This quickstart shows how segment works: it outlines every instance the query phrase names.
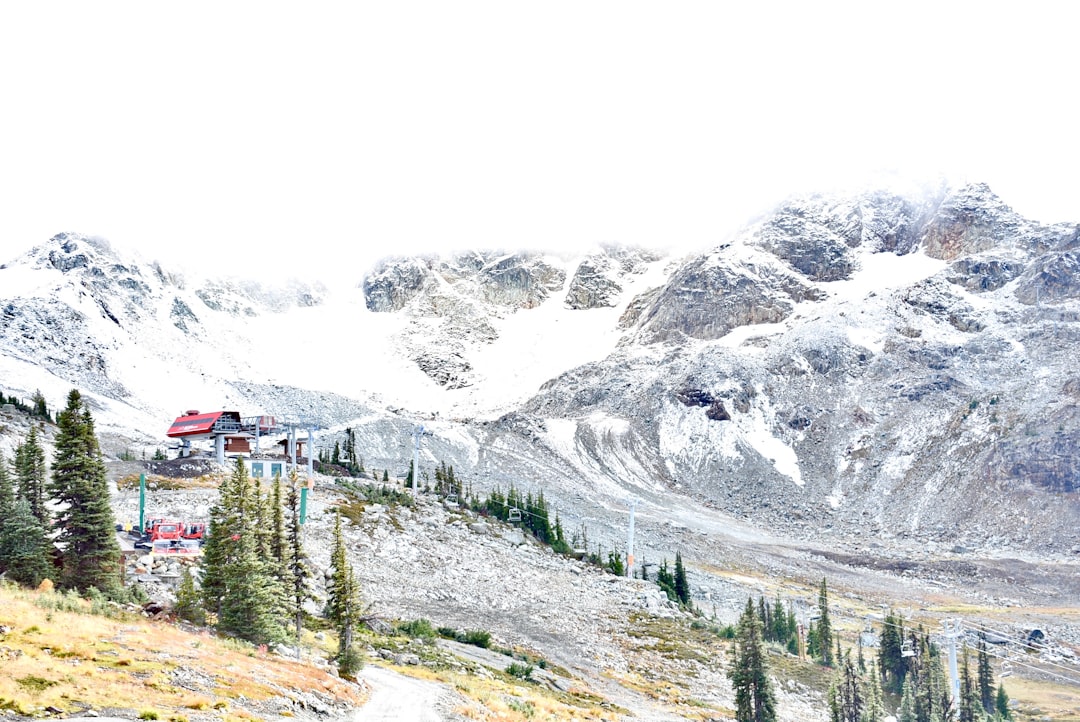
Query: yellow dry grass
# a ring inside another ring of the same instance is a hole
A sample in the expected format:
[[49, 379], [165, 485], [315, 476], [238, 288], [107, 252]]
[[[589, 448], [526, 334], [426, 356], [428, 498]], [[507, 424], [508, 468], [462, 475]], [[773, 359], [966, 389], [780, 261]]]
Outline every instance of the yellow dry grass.
[[156, 712], [162, 720], [200, 710], [227, 709], [234, 717], [247, 715], [236, 703], [241, 700], [265, 700], [303, 690], [318, 690], [336, 698], [359, 704], [359, 689], [309, 665], [289, 661], [204, 634], [192, 634], [169, 624], [139, 619], [119, 620], [92, 615], [44, 609], [36, 603], [41, 595], [53, 592], [32, 592], [0, 587], [0, 625], [10, 629], [0, 640], [0, 707], [31, 715], [51, 706], [67, 712], [90, 709], [115, 708]]
[[1052, 720], [1054, 722], [1080, 722], [1080, 690], [1073, 686], [1040, 680], [1032, 680], [1014, 676], [1002, 681], [1010, 699], [1018, 703], [1018, 711], [1027, 718]]

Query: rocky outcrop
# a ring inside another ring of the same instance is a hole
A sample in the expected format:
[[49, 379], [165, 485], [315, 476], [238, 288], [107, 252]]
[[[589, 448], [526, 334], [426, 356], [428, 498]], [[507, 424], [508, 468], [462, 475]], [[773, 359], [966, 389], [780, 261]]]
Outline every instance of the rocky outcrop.
[[823, 293], [800, 280], [778, 263], [774, 257], [759, 255], [747, 259], [739, 258], [724, 247], [712, 253], [692, 260], [677, 271], [640, 317], [641, 339], [647, 343], [688, 338], [703, 340], [719, 339], [736, 327], [752, 324], [776, 323], [788, 317], [797, 301], [824, 298]]
[[933, 258], [953, 260], [963, 256], [985, 251], [1016, 241], [1030, 224], [1001, 201], [985, 184], [979, 183], [966, 186], [947, 196], [925, 229], [923, 246], [926, 254]]
[[648, 265], [661, 259], [660, 254], [643, 249], [608, 246], [600, 253], [589, 256], [579, 264], [569, 284], [565, 301], [566, 307], [578, 310], [614, 306], [618, 304], [623, 288], [623, 278], [643, 272]]

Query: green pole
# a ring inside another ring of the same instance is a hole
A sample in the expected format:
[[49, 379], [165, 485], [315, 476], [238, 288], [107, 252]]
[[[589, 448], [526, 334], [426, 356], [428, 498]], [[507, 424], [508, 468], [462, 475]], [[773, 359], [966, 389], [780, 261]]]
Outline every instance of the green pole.
[[141, 533], [144, 527], [145, 503], [145, 483], [146, 481], [145, 474], [140, 474], [140, 493], [139, 516], [139, 520], [138, 531]]
[[301, 489], [300, 504], [299, 522], [302, 526], [306, 521], [306, 511], [308, 487], [304, 485]]

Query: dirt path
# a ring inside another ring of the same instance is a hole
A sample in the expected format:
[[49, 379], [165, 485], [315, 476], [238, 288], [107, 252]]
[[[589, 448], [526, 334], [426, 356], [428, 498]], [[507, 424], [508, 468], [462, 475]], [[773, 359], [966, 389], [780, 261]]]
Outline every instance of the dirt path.
[[367, 665], [358, 676], [371, 686], [373, 692], [368, 702], [354, 713], [352, 722], [399, 722], [405, 720], [416, 722], [445, 722], [458, 717], [447, 716], [440, 712], [440, 708], [445, 706], [449, 691], [443, 684], [411, 678], [378, 666]]

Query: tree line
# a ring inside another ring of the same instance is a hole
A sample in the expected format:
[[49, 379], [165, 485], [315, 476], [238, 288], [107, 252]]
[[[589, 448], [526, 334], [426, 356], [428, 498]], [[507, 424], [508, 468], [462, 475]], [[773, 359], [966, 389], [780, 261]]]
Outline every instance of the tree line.
[[[876, 660], [866, 660], [860, 637], [854, 657], [850, 646], [842, 650], [839, 635], [834, 633], [828, 613], [828, 591], [825, 579], [820, 584], [815, 622], [807, 627], [806, 654], [818, 664], [834, 669], [827, 698], [831, 722], [884, 722], [888, 699], [897, 700], [895, 715], [897, 722], [998, 722], [1011, 719], [1008, 697], [1002, 684], [996, 687], [985, 641], [976, 646], [974, 672], [965, 646], [959, 671], [960, 696], [952, 700], [941, 651], [924, 629], [905, 629], [902, 618], [890, 611], [885, 617]], [[779, 596], [771, 606], [761, 596], [756, 603], [749, 597], [736, 629], [727, 673], [735, 690], [737, 722], [774, 722], [776, 718], [776, 696], [769, 673], [767, 646], [770, 642], [783, 647], [793, 654], [799, 654], [798, 626], [791, 603], [785, 611]]]

